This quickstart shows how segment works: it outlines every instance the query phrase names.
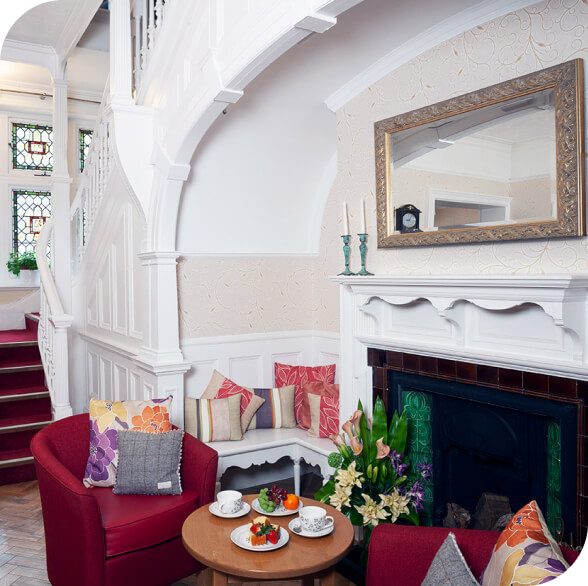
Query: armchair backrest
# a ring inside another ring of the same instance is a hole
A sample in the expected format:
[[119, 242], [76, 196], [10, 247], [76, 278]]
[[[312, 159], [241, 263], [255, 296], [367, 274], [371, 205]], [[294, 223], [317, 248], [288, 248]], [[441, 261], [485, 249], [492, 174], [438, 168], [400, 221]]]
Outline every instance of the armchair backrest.
[[31, 443], [33, 454], [45, 467], [51, 466], [51, 462], [55, 465], [60, 464], [70, 471], [74, 477], [82, 481], [89, 453], [90, 432], [89, 425], [89, 417], [86, 413], [66, 418], [52, 423], [37, 433]]

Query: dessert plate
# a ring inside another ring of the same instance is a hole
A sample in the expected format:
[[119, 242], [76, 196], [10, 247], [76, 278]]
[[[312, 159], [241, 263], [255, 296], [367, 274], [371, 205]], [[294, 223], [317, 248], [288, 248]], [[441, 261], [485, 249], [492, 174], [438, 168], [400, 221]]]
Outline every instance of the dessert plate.
[[302, 499], [299, 499], [299, 506], [295, 509], [288, 509], [281, 504], [275, 508], [273, 512], [269, 512], [262, 509], [259, 503], [258, 497], [252, 501], [252, 506], [253, 510], [261, 514], [268, 516], [289, 516], [294, 514], [298, 512], [303, 506]]
[[252, 551], [270, 551], [283, 547], [289, 540], [289, 534], [282, 526], [280, 529], [280, 536], [276, 544], [267, 543], [263, 545], [257, 546], [251, 545], [249, 536], [250, 534], [248, 524], [237, 527], [237, 528], [232, 531], [230, 537], [233, 543], [244, 549]]
[[288, 527], [292, 532], [303, 537], [314, 538], [322, 537], [328, 535], [333, 532], [334, 528], [334, 524], [323, 530], [318, 532], [314, 532], [308, 531], [302, 528], [299, 518], [295, 518], [289, 522]]
[[241, 508], [237, 512], [230, 514], [226, 514], [221, 511], [218, 505], [218, 502], [212, 502], [209, 507], [209, 511], [214, 515], [218, 517], [225, 518], [237, 518], [246, 515], [250, 510], [250, 506], [247, 502], [242, 502]]

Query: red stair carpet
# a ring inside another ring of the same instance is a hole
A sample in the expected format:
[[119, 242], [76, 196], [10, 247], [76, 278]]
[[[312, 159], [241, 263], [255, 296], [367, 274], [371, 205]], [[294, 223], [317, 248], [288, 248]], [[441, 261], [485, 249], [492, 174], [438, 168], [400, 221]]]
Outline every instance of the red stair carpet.
[[44, 374], [37, 341], [38, 316], [27, 314], [26, 319], [26, 330], [0, 331], [0, 485], [12, 484], [35, 479], [35, 472], [30, 449], [30, 440], [38, 430], [52, 421], [50, 394], [44, 382]]

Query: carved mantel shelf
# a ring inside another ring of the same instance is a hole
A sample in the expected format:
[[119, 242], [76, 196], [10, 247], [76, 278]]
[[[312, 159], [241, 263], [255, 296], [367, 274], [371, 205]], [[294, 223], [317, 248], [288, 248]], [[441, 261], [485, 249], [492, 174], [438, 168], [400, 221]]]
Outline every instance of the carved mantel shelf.
[[341, 378], [353, 381], [353, 391], [342, 405], [342, 416], [356, 404], [358, 398], [369, 401], [370, 372], [366, 365], [367, 347], [410, 351], [426, 355], [462, 360], [588, 380], [588, 349], [586, 341], [588, 314], [588, 276], [562, 275], [473, 275], [469, 276], [443, 275], [422, 276], [404, 276], [330, 277], [340, 285], [341, 303]]

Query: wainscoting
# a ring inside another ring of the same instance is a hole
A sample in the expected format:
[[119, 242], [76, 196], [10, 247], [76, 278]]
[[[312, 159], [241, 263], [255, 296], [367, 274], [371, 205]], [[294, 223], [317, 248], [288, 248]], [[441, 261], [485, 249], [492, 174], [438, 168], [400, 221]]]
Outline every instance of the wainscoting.
[[274, 383], [274, 363], [279, 362], [284, 364], [314, 366], [314, 365], [339, 364], [339, 337], [337, 333], [314, 331], [292, 331], [261, 334], [249, 334], [185, 339], [181, 343], [181, 349], [186, 360], [190, 362], [192, 368], [185, 376], [185, 396], [197, 398], [204, 392], [214, 369], [240, 385], [250, 387], [271, 387]]

